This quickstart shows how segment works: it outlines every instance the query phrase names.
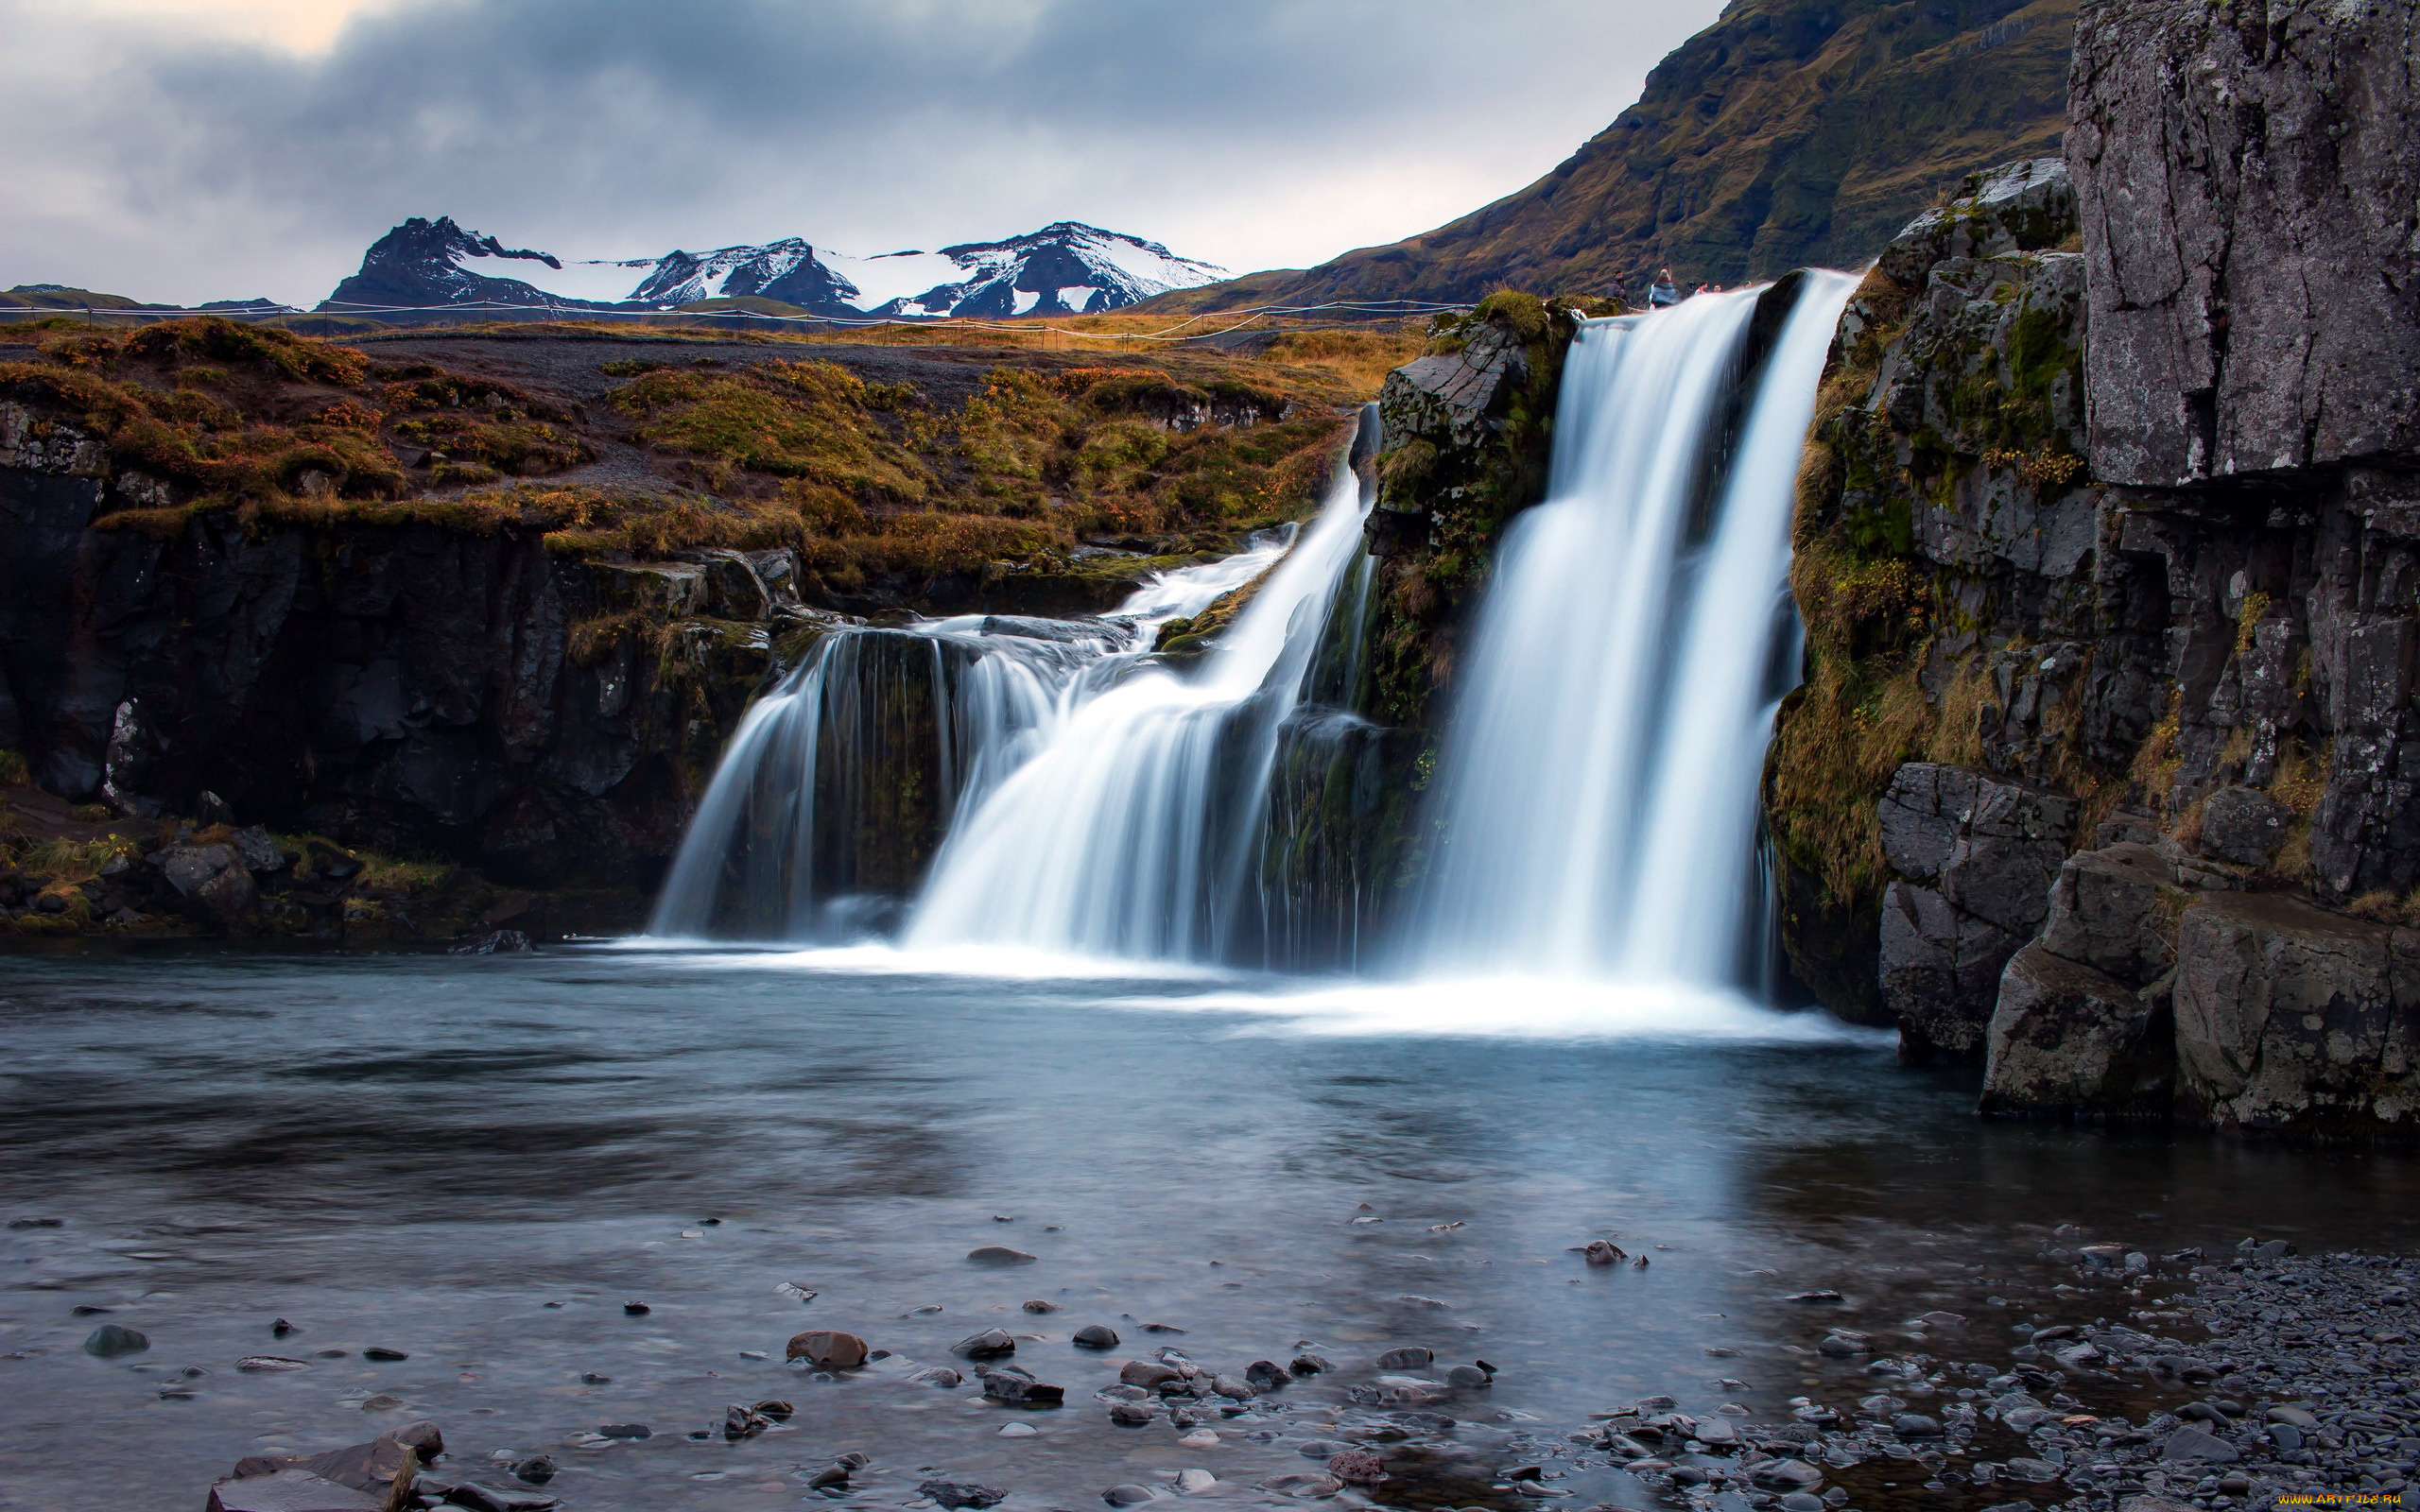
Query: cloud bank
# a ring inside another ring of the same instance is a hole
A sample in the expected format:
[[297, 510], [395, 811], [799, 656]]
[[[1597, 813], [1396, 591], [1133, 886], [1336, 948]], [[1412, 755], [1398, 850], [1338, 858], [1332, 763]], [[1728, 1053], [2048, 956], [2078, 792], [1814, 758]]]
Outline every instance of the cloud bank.
[[[0, 0], [0, 126], [13, 148], [0, 158], [0, 284], [53, 281], [173, 302], [258, 295], [313, 302], [355, 266], [367, 243], [406, 215], [449, 214], [476, 230], [570, 257], [624, 257], [799, 234], [855, 254], [997, 236], [1072, 217], [1127, 231], [1237, 270], [1309, 263], [1424, 230], [1528, 183], [1634, 99], [1649, 67], [1719, 11], [1718, 0], [397, 0], [357, 11], [322, 45], [281, 46], [263, 27], [214, 26], [188, 5]], [[222, 21], [280, 0], [223, 0]]]

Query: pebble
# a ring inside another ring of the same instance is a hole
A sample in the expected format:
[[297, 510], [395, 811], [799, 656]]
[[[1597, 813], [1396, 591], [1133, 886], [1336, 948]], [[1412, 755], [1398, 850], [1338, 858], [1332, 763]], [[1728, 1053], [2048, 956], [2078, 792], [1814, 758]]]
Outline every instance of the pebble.
[[1123, 1484], [1108, 1487], [1102, 1494], [1102, 1501], [1114, 1507], [1126, 1507], [1143, 1504], [1155, 1499], [1155, 1493], [1147, 1487], [1132, 1484]]
[[1211, 1430], [1201, 1429], [1184, 1435], [1178, 1439], [1180, 1446], [1196, 1449], [1217, 1448], [1221, 1442], [1217, 1434]]
[[623, 1312], [626, 1315], [634, 1316], [648, 1315], [652, 1310], [649, 1304], [637, 1301], [626, 1301], [623, 1305]]
[[969, 1359], [985, 1359], [1012, 1354], [1017, 1347], [1014, 1338], [1003, 1331], [992, 1328], [971, 1335], [953, 1346], [952, 1351]]
[[1039, 1431], [1028, 1424], [1021, 1423], [1009, 1423], [998, 1429], [996, 1436], [1004, 1437], [1018, 1437], [1036, 1436]]
[[1030, 1314], [1045, 1314], [1062, 1311], [1060, 1305], [1044, 1299], [1037, 1298], [1028, 1300], [1022, 1304], [1022, 1310]]
[[830, 1330], [813, 1330], [793, 1335], [786, 1346], [786, 1360], [804, 1360], [811, 1366], [821, 1369], [853, 1369], [864, 1365], [870, 1356], [866, 1341], [852, 1333]]
[[1039, 1258], [1030, 1253], [1001, 1246], [984, 1246], [970, 1251], [966, 1259], [977, 1263], [991, 1265], [1020, 1265], [1033, 1263]]
[[1104, 1325], [1091, 1324], [1077, 1330], [1072, 1338], [1072, 1343], [1080, 1347], [1095, 1349], [1107, 1349], [1115, 1348], [1119, 1342], [1119, 1337], [1114, 1330]]

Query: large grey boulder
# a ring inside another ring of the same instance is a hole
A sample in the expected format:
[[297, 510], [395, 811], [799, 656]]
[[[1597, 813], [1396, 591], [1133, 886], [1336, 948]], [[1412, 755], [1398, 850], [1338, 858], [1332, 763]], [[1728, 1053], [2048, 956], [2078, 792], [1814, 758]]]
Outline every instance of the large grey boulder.
[[1910, 1050], [1969, 1055], [1980, 1052], [2007, 958], [2042, 924], [2075, 820], [2074, 800], [1965, 768], [1933, 763], [1910, 763], [1899, 768], [1879, 808], [1883, 849], [1897, 878], [1887, 889], [1882, 908], [1879, 981], [1885, 1005], [1897, 1017]]
[[2090, 966], [2064, 958], [2037, 941], [2021, 949], [2007, 964], [1988, 1032], [1986, 1070], [1979, 1111], [2066, 1114], [2087, 1118], [2161, 1120], [2168, 1115], [2174, 1068], [2173, 1041], [2165, 1006], [2156, 994], [2140, 992]]
[[2091, 303], [2087, 369], [2094, 470], [2106, 482], [2158, 486], [2420, 452], [2420, 239], [2411, 230], [2420, 175], [2420, 9], [2401, 0], [2089, 0], [2077, 20], [2066, 151], [2080, 198]]
[[2180, 931], [2174, 996], [2181, 1101], [2220, 1125], [2352, 1135], [2420, 1127], [2420, 932], [2325, 911], [2280, 894], [2218, 893], [2204, 896], [2185, 914]]
[[2294, 817], [2292, 811], [2264, 792], [2242, 786], [2228, 786], [2212, 795], [2204, 806], [2199, 847], [2207, 855], [2243, 866], [2265, 866], [2283, 843]]
[[2173, 961], [2176, 922], [2189, 899], [2174, 883], [2168, 861], [2152, 846], [2122, 842], [2098, 850], [2081, 852], [2066, 860], [2050, 891], [2048, 915], [2040, 943], [2048, 953], [2109, 975], [2129, 988], [2145, 988], [2169, 970]]

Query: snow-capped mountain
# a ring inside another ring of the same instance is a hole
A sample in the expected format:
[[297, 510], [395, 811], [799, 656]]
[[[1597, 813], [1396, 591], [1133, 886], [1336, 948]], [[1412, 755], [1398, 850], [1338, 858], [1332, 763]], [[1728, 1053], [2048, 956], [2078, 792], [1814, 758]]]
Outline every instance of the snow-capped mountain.
[[[905, 318], [991, 318], [1093, 313], [1120, 307], [1168, 290], [1218, 283], [1230, 275], [1221, 267], [1179, 256], [1158, 243], [1067, 220], [1007, 240], [856, 257], [795, 238], [694, 253], [679, 249], [656, 258], [577, 261], [506, 248], [442, 218], [406, 220], [369, 249], [361, 271], [342, 284], [320, 309], [337, 314], [351, 308], [391, 311], [479, 303], [661, 311], [709, 300], [756, 296], [823, 316]], [[503, 260], [533, 261], [549, 271], [503, 278], [485, 269]]]
[[433, 221], [414, 216], [389, 231], [367, 250], [360, 270], [341, 283], [319, 309], [328, 313], [410, 311], [434, 306], [490, 303], [507, 305], [579, 302], [521, 279], [493, 276], [467, 266], [475, 263], [517, 261], [534, 263], [561, 274], [563, 263], [552, 255], [526, 249], [507, 249], [493, 237], [469, 232], [446, 216]]

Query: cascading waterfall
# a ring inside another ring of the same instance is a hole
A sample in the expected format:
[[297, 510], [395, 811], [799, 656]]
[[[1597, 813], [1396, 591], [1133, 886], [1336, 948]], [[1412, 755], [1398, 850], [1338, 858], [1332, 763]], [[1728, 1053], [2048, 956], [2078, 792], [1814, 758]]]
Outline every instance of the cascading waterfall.
[[648, 930], [657, 936], [778, 940], [841, 939], [874, 930], [917, 885], [942, 839], [1080, 708], [1148, 652], [1160, 624], [1191, 615], [1270, 568], [1293, 542], [1294, 526], [1260, 534], [1242, 552], [1213, 563], [1160, 575], [1102, 619], [1062, 621], [970, 614], [897, 628], [838, 627], [822, 635], [798, 667], [748, 712], [724, 755], [670, 870]]
[[1806, 273], [1770, 349], [1746, 373], [1759, 302], [1784, 289], [1700, 296], [1666, 312], [1587, 323], [1566, 360], [1548, 498], [1509, 528], [1461, 679], [1462, 692], [1440, 765], [1435, 819], [1441, 845], [1400, 956], [1421, 975], [1513, 974], [1738, 984], [1755, 870], [1756, 784], [1794, 625], [1786, 594], [1792, 489], [1825, 352], [1855, 280], [1841, 273]]
[[[1808, 272], [1767, 289], [1697, 297], [1669, 311], [1586, 323], [1566, 358], [1548, 498], [1509, 528], [1461, 664], [1453, 717], [1426, 799], [1404, 788], [1411, 734], [1361, 719], [1375, 565], [1360, 545], [1369, 485], [1341, 466], [1318, 518], [1299, 534], [1161, 580], [1100, 620], [1026, 621], [973, 616], [894, 628], [837, 629], [743, 722], [683, 844], [654, 923], [656, 934], [809, 940], [861, 934], [907, 899], [901, 943], [1303, 969], [1384, 963], [1394, 975], [1437, 980], [1515, 975], [1756, 989], [1770, 877], [1756, 818], [1757, 775], [1798, 633], [1786, 591], [1794, 480], [1825, 352], [1854, 278]], [[1183, 669], [1149, 653], [1156, 627], [1258, 577], [1253, 597], [1199, 664]], [[1425, 870], [1407, 893], [1387, 836], [1413, 833]], [[1375, 449], [1374, 417], [1365, 415], [1356, 456]]]
[[1191, 678], [1146, 665], [1073, 711], [1044, 747], [970, 812], [946, 841], [904, 936], [909, 946], [1000, 945], [1143, 959], [1223, 959], [1256, 849], [1278, 729], [1297, 703], [1340, 583], [1360, 554], [1360, 524], [1368, 504], [1356, 473], [1340, 465], [1319, 516], [1262, 585]]

